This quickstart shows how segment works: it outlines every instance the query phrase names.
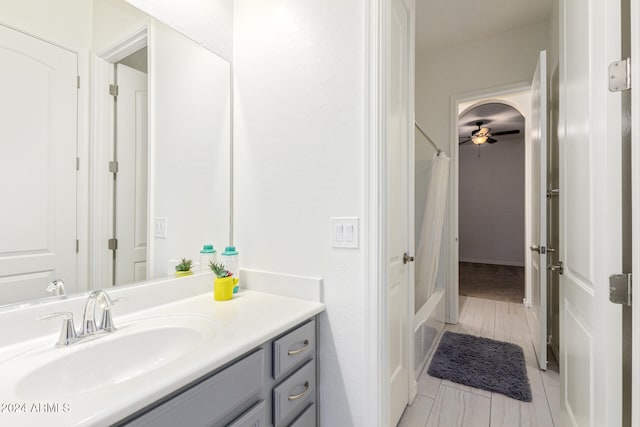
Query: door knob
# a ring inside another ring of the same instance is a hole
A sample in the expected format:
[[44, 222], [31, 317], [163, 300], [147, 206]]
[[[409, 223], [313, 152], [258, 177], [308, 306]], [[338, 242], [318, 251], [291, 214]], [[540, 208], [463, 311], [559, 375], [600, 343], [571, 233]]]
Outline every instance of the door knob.
[[529, 247], [531, 251], [537, 252], [540, 254], [546, 254], [547, 250], [548, 249], [544, 246], [538, 247], [540, 246], [534, 245], [533, 245]]
[[413, 256], [409, 256], [406, 252], [403, 255], [403, 263], [406, 264], [409, 262], [414, 262], [414, 258]]
[[562, 275], [564, 271], [563, 261], [559, 261], [557, 265], [549, 265], [548, 268], [549, 271], [557, 272]]

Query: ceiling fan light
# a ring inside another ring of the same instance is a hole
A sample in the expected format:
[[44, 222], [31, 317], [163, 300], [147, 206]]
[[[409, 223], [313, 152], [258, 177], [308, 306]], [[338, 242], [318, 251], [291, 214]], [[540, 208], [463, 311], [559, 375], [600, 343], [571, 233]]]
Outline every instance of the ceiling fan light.
[[484, 135], [480, 136], [477, 136], [472, 138], [472, 142], [477, 145], [485, 144], [484, 143], [488, 141], [488, 136]]

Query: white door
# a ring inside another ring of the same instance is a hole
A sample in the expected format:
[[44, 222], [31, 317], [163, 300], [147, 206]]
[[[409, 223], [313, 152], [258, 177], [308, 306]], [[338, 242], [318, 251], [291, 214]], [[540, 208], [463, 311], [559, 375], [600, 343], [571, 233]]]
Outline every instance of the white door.
[[147, 166], [148, 162], [147, 113], [147, 74], [124, 65], [116, 64], [118, 85], [117, 110], [117, 133], [116, 137], [118, 166], [115, 210], [116, 224], [115, 236], [118, 240], [118, 248], [116, 252], [116, 284], [126, 284], [146, 279], [147, 239], [147, 185], [148, 179]]
[[77, 129], [77, 59], [76, 54], [15, 30], [0, 25], [0, 138], [0, 195], [2, 202], [0, 213], [0, 304], [48, 296], [46, 289], [48, 282], [58, 278], [63, 279], [68, 293], [76, 290], [76, 177]]
[[608, 301], [608, 276], [622, 269], [621, 218], [621, 94], [608, 92], [608, 64], [619, 59], [621, 31], [620, 20], [620, 4], [609, 0], [590, 0], [587, 6], [583, 0], [562, 0], [560, 6], [560, 110], [559, 137], [560, 159], [560, 260], [564, 262], [564, 271], [560, 279], [560, 361], [562, 426], [622, 426], [622, 328], [621, 307]]
[[532, 244], [530, 248], [532, 257], [531, 284], [531, 310], [527, 313], [531, 331], [533, 331], [533, 341], [539, 367], [545, 371], [547, 367], [547, 243], [547, 201], [546, 197], [547, 185], [547, 113], [546, 52], [542, 51], [539, 55], [539, 59], [531, 86], [531, 100], [530, 134], [532, 162], [532, 205], [531, 228]]
[[410, 251], [409, 244], [409, 131], [413, 129], [410, 119], [409, 44], [409, 12], [401, 0], [391, 0], [388, 55], [387, 130], [387, 246], [389, 279], [388, 284], [388, 338], [390, 425], [396, 426], [409, 400], [408, 331], [409, 306], [408, 302], [409, 276], [409, 265], [403, 261], [403, 254]]

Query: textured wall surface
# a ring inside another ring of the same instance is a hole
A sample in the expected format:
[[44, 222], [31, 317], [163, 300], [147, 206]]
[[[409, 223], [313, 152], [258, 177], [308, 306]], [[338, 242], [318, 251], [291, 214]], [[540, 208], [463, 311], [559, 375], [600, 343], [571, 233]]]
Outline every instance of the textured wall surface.
[[324, 281], [324, 300], [327, 309], [320, 319], [320, 407], [323, 426], [365, 425], [362, 417], [370, 410], [364, 406], [367, 381], [365, 366], [371, 350], [366, 348], [365, 295], [363, 240], [359, 249], [335, 249], [331, 247], [330, 217], [361, 216], [360, 227], [364, 230], [364, 126], [365, 109], [364, 28], [364, 6], [362, 2], [294, 0], [261, 1], [257, 0], [237, 0], [234, 6], [235, 142], [235, 234], [243, 268], [322, 277]]

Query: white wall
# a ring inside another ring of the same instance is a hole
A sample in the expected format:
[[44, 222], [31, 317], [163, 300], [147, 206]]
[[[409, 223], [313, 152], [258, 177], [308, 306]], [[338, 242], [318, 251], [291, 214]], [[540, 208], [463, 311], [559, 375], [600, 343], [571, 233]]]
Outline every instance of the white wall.
[[92, 1], [62, 0], [51, 1], [43, 0], [0, 0], [0, 24], [5, 24], [72, 50], [89, 49], [92, 44]]
[[106, 49], [111, 47], [120, 42], [142, 28], [150, 23], [150, 18], [144, 13], [122, 0], [94, 0], [93, 31], [93, 49], [95, 53], [99, 53]]
[[459, 258], [461, 262], [471, 262], [523, 266], [525, 262], [525, 241], [525, 139], [523, 134], [518, 137], [501, 138], [498, 143], [479, 146], [468, 144], [459, 147]]
[[[450, 117], [452, 95], [472, 92], [495, 87], [530, 81], [536, 66], [539, 51], [545, 49], [548, 43], [548, 26], [546, 21], [538, 24], [475, 40], [466, 44], [428, 52], [419, 52], [416, 57], [416, 119], [438, 144], [449, 153], [451, 153], [450, 143], [455, 143], [451, 134], [451, 121], [457, 119]], [[451, 242], [447, 239], [449, 231], [449, 224], [445, 223], [437, 286], [442, 288], [448, 281], [449, 246]]]
[[125, 0], [129, 3], [208, 48], [228, 60], [232, 60], [233, 48], [233, 0], [181, 0], [177, 2], [173, 0]]
[[550, 77], [559, 60], [559, 32], [560, 28], [559, 19], [559, 2], [555, 1], [552, 4], [551, 14], [549, 20], [549, 40], [547, 50], [547, 61], [548, 71], [547, 75]]
[[[363, 2], [296, 0], [236, 0], [235, 5], [234, 38], [235, 112], [235, 233], [242, 266], [246, 268], [323, 277], [325, 309], [320, 322], [320, 405], [322, 426], [362, 426], [364, 415], [373, 409], [365, 407], [367, 377], [365, 367], [372, 349], [366, 348], [365, 296], [363, 244], [360, 249], [332, 249], [330, 241], [330, 218], [340, 216], [362, 216], [364, 211], [364, 133], [365, 101], [364, 34], [365, 8]], [[367, 224], [360, 222], [361, 232]]]

